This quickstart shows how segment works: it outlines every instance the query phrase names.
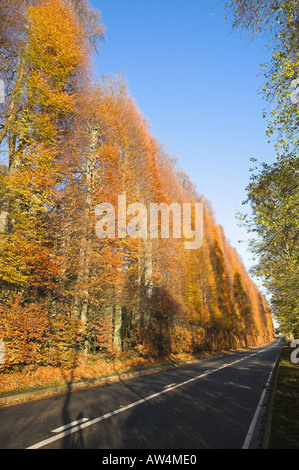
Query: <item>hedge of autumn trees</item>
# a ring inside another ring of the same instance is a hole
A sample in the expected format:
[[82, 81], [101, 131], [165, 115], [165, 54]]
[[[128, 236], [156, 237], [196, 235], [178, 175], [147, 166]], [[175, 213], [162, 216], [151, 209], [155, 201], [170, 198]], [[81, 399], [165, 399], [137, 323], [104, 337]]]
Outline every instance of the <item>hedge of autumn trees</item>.
[[[91, 78], [91, 63], [97, 40], [102, 39], [104, 30], [99, 13], [82, 0], [2, 0], [0, 8], [0, 22], [1, 74], [5, 82], [6, 99], [1, 108], [0, 137], [5, 164], [1, 165], [0, 308], [0, 335], [5, 345], [5, 363], [1, 369], [33, 363], [54, 365], [67, 363], [75, 352], [127, 351], [134, 350], [144, 354], [165, 354], [206, 349], [232, 348], [265, 343], [273, 338], [273, 326], [268, 304], [248, 276], [238, 255], [226, 240], [222, 228], [215, 224], [211, 207], [196, 192], [187, 175], [182, 172], [150, 133], [148, 126], [120, 77], [108, 76], [95, 83]], [[96, 216], [95, 208], [99, 203], [108, 202], [117, 207], [118, 195], [126, 194], [127, 202], [204, 203], [204, 244], [199, 250], [186, 250], [181, 239], [99, 239], [95, 233]]]

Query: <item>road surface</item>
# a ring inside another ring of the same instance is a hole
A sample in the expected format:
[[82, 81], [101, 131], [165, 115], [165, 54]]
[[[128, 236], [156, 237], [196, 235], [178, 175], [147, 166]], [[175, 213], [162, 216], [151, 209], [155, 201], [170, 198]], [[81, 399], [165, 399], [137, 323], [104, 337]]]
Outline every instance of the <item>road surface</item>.
[[267, 385], [283, 344], [283, 339], [277, 338], [266, 346], [223, 355], [194, 364], [190, 364], [114, 383], [94, 387], [19, 405], [0, 408], [0, 449], [6, 449], [189, 449], [246, 449], [255, 448], [258, 444], [259, 425], [262, 415], [264, 401], [267, 397]]

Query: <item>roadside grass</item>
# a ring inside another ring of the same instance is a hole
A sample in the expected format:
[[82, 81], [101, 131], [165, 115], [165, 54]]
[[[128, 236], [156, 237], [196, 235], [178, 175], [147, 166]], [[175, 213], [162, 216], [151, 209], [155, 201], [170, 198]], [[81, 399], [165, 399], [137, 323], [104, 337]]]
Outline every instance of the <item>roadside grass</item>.
[[294, 350], [286, 343], [282, 351], [279, 367], [277, 380], [276, 391], [273, 404], [272, 414], [271, 431], [268, 449], [299, 449], [299, 364], [293, 364], [290, 359], [291, 354]]

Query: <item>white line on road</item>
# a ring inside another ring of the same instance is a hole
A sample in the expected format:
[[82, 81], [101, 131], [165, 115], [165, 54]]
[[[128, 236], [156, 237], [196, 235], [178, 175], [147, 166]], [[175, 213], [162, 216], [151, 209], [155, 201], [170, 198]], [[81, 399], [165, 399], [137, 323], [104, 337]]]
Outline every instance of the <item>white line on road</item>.
[[[123, 412], [127, 410], [135, 407], [176, 389], [186, 385], [194, 381], [204, 377], [210, 374], [239, 362], [240, 362], [246, 359], [242, 358], [237, 360], [210, 371], [207, 371], [199, 375], [185, 381], [181, 383], [171, 385], [165, 389], [144, 398], [122, 407], [89, 421], [65, 430], [49, 438], [39, 442], [27, 448], [28, 449], [38, 449], [46, 446], [71, 434], [86, 428]], [[259, 354], [259, 350], [258, 352], [251, 354], [249, 357]], [[266, 349], [270, 349], [274, 346], [272, 346]]]
[[256, 410], [250, 426], [245, 440], [242, 449], [249, 449], [256, 427], [258, 419], [261, 413], [264, 404], [265, 396], [270, 385], [275, 366], [279, 357], [279, 355], [278, 355], [273, 366], [268, 378], [260, 399]]
[[172, 386], [176, 385], [176, 383], [172, 383], [172, 384], [167, 385], [164, 387], [162, 388], [164, 389], [168, 389], [170, 387], [174, 387]]
[[[175, 389], [183, 386], [207, 375], [212, 372], [208, 372], [192, 378], [186, 381], [179, 384], [175, 384], [159, 392], [153, 394], [137, 401], [96, 418], [90, 421], [86, 422], [81, 425], [73, 427], [40, 442], [34, 445], [27, 448], [28, 449], [38, 449], [46, 446], [50, 444], [71, 434], [107, 419], [134, 407], [147, 402], [159, 396], [169, 392]], [[217, 369], [213, 370], [216, 371]]]
[[51, 431], [53, 433], [60, 433], [60, 432], [65, 430], [76, 425], [80, 424], [89, 420], [89, 418], [83, 418], [78, 420], [77, 420], [70, 423], [64, 425]]

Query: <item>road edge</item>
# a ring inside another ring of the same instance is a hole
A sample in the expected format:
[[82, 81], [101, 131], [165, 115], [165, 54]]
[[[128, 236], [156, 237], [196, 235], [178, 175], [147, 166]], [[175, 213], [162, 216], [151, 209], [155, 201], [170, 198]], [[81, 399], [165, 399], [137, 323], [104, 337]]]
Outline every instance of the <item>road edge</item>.
[[282, 352], [282, 348], [275, 363], [273, 372], [272, 383], [270, 394], [268, 401], [268, 405], [266, 413], [264, 430], [261, 448], [265, 450], [265, 449], [269, 449], [269, 445], [271, 433], [272, 423], [272, 416], [274, 401], [276, 393], [277, 387], [277, 382]]
[[[198, 363], [202, 361], [217, 357], [222, 357], [239, 352], [258, 348], [263, 346], [255, 346], [251, 348], [241, 348], [240, 350], [222, 351], [217, 353], [216, 351], [209, 356], [206, 356], [200, 359], [194, 359], [187, 361], [177, 362], [173, 364], [169, 364], [152, 367], [151, 368], [128, 372], [110, 376], [84, 380], [83, 381], [67, 383], [63, 385], [59, 385], [41, 389], [36, 389], [25, 392], [0, 397], [0, 409], [4, 406], [10, 406], [19, 405], [33, 401], [52, 397], [53, 396], [66, 393], [73, 392], [97, 386], [103, 385], [120, 381], [165, 370], [190, 364]], [[266, 344], [270, 344], [274, 339]]]

